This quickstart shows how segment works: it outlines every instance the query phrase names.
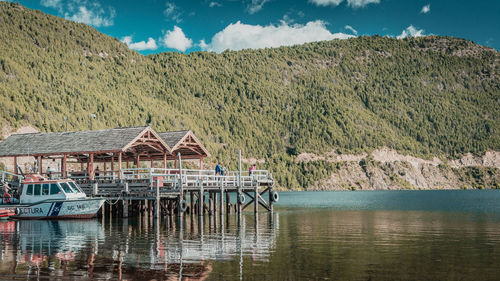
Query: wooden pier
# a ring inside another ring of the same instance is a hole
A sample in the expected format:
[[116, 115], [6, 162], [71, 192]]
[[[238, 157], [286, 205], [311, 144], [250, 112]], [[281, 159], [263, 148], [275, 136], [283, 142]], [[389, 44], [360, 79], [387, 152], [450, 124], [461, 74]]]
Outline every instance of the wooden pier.
[[[142, 127], [119, 128], [93, 131], [23, 134], [10, 136], [0, 143], [0, 158], [12, 158], [13, 174], [36, 173], [51, 178], [70, 178], [76, 181], [88, 196], [106, 198], [107, 202], [102, 209], [102, 214], [127, 217], [146, 213], [151, 216], [175, 215], [181, 216], [188, 212], [193, 215], [239, 213], [252, 206], [255, 214], [259, 212], [259, 206], [268, 211], [273, 212], [273, 202], [278, 201], [278, 194], [273, 190], [274, 182], [271, 174], [264, 170], [255, 170], [251, 174], [242, 167], [240, 150], [237, 171], [227, 171], [224, 175], [215, 173], [214, 169], [203, 169], [203, 159], [209, 157], [209, 153], [191, 130], [157, 133], [150, 126]], [[195, 162], [200, 169], [183, 169], [182, 163], [189, 160], [191, 168]], [[19, 164], [21, 158], [28, 158], [23, 169]]]
[[208, 170], [144, 168], [122, 169], [120, 179], [105, 176], [92, 179], [77, 177], [73, 178], [88, 196], [106, 198], [108, 203], [106, 207], [108, 212], [125, 217], [142, 213], [152, 213], [156, 218], [165, 215], [176, 215], [181, 216], [185, 213], [202, 215], [222, 214], [234, 212], [238, 213], [253, 205], [253, 212], [258, 214], [259, 206], [268, 211], [273, 211], [273, 204], [278, 198], [278, 194], [273, 189], [274, 181], [269, 173], [264, 170], [256, 170], [250, 175], [246, 172], [230, 171], [225, 175], [216, 175], [213, 170]]

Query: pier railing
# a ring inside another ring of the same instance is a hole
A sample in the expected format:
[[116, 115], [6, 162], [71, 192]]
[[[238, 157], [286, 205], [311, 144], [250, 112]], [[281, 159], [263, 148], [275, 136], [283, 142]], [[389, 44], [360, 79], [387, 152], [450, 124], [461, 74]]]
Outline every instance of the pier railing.
[[272, 175], [266, 170], [256, 170], [251, 174], [247, 171], [227, 171], [224, 175], [220, 174], [216, 174], [214, 170], [207, 170], [185, 169], [181, 170], [175, 169], [149, 168], [130, 168], [121, 170], [121, 179], [132, 182], [146, 181], [150, 183], [151, 187], [158, 185], [165, 188], [176, 190], [180, 189], [181, 187], [185, 188], [206, 187], [204, 188], [219, 187], [235, 188], [240, 187], [251, 187], [265, 183], [269, 184], [273, 182]]

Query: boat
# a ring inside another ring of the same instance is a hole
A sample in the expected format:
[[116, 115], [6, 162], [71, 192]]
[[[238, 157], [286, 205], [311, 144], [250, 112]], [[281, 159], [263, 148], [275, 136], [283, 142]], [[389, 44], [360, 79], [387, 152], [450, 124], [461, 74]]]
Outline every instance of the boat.
[[4, 193], [2, 203], [0, 206], [0, 211], [12, 214], [8, 217], [16, 219], [59, 219], [82, 218], [90, 218], [95, 217], [105, 200], [101, 198], [89, 198], [74, 181], [70, 179], [60, 179], [54, 180], [50, 179], [46, 179], [38, 175], [28, 175], [21, 184], [19, 199], [15, 198], [10, 193]]

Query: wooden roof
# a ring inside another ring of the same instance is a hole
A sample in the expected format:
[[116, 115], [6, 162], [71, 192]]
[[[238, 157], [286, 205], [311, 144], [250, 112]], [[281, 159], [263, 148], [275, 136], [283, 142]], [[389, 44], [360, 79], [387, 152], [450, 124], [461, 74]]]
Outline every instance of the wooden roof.
[[173, 147], [183, 139], [190, 130], [182, 130], [182, 131], [162, 132], [157, 134], [166, 142], [169, 147]]
[[200, 141], [199, 141], [191, 130], [182, 130], [184, 131], [163, 132], [157, 134], [172, 148], [172, 153], [174, 157], [179, 153], [184, 158], [194, 157], [192, 158], [206, 157], [210, 156], [209, 152]]
[[16, 134], [10, 136], [5, 140], [0, 143], [0, 157], [16, 156], [59, 155], [65, 154], [72, 155], [94, 153], [99, 154], [116, 152], [141, 153], [145, 150], [150, 150], [156, 153], [166, 153], [170, 154], [172, 150], [149, 126], [147, 127], [138, 127], [120, 128], [91, 131], [44, 133]]

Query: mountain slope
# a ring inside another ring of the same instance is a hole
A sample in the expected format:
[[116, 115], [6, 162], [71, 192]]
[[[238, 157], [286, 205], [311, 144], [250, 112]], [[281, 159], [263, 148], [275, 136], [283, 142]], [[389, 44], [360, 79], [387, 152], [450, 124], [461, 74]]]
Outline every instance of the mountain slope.
[[[189, 54], [169, 53], [144, 56], [128, 49], [126, 45], [85, 25], [71, 22], [14, 4], [0, 3], [0, 121], [3, 126], [33, 125], [45, 131], [59, 131], [65, 128], [64, 115], [68, 118], [68, 128], [72, 130], [89, 129], [90, 113], [95, 113], [94, 128], [140, 125], [149, 122], [158, 130], [192, 129], [205, 142], [215, 158], [228, 162], [241, 147], [246, 155], [267, 160], [265, 166], [272, 170], [280, 185], [290, 187], [307, 186], [334, 173], [339, 168], [335, 163], [324, 161], [297, 164], [295, 157], [302, 152], [327, 153], [334, 149], [343, 153], [368, 152], [381, 147], [388, 147], [401, 152], [428, 158], [434, 156], [454, 158], [469, 152], [480, 155], [489, 150], [500, 151], [500, 56], [498, 52], [461, 39], [442, 37], [409, 38], [404, 40], [378, 37], [369, 37], [313, 43], [298, 46], [259, 50], [228, 51], [221, 54], [198, 52]], [[235, 160], [229, 166], [235, 168]]]

